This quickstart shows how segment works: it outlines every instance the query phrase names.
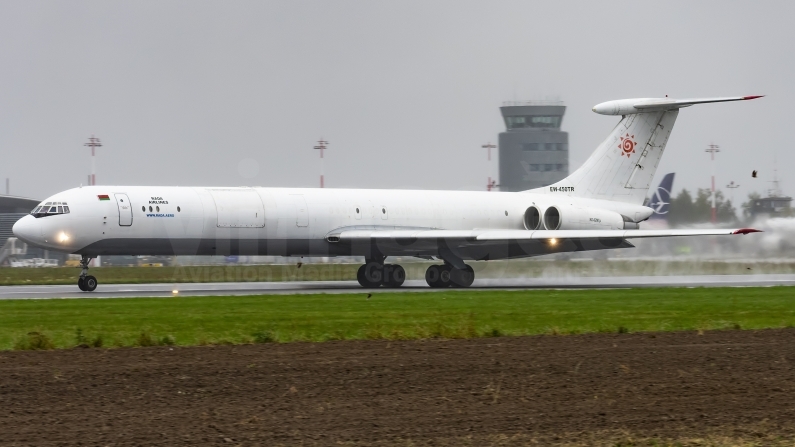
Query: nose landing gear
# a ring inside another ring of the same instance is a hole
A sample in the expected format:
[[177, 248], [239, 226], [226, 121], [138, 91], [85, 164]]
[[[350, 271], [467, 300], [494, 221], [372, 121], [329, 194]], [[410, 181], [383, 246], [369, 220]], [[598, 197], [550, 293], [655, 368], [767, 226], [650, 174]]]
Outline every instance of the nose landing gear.
[[88, 265], [93, 258], [87, 256], [83, 256], [80, 262], [80, 265], [82, 269], [78, 281], [78, 286], [81, 291], [90, 292], [94, 291], [98, 285], [97, 280], [94, 276], [87, 275], [89, 269]]

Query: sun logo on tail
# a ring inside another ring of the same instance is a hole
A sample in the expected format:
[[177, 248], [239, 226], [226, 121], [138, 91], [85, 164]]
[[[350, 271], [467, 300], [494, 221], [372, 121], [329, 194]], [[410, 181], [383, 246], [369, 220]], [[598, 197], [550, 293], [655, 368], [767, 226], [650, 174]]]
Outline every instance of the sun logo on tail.
[[635, 147], [637, 143], [634, 140], [634, 135], [630, 136], [627, 132], [626, 136], [621, 136], [621, 143], [617, 146], [623, 151], [621, 155], [625, 155], [629, 158], [631, 154], [635, 152]]

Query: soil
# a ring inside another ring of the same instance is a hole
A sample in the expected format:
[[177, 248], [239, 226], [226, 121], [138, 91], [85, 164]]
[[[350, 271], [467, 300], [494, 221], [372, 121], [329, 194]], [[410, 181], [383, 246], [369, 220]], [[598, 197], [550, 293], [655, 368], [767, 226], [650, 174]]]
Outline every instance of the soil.
[[352, 341], [231, 346], [92, 349], [0, 352], [0, 445], [270, 445], [545, 445], [566, 443], [588, 445], [636, 439], [727, 439], [732, 441], [795, 439], [795, 328], [781, 330], [517, 337], [458, 340], [393, 341]]

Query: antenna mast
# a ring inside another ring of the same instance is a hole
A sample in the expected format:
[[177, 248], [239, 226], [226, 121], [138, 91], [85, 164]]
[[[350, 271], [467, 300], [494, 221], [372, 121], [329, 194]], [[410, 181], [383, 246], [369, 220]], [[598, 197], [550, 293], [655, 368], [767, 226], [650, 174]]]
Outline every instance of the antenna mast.
[[320, 188], [324, 188], [324, 177], [323, 168], [324, 150], [326, 150], [329, 143], [321, 137], [314, 149], [320, 151]]
[[99, 138], [95, 137], [93, 133], [88, 142], [83, 145], [91, 148], [91, 174], [89, 178], [89, 185], [96, 185], [96, 180], [95, 171], [96, 167], [95, 158], [95, 149], [98, 147], [102, 147], [102, 145]]
[[491, 150], [497, 147], [494, 143], [488, 142], [480, 147], [487, 149], [488, 173], [489, 173], [487, 183], [487, 191], [491, 191], [496, 185], [496, 181], [492, 180], [492, 173], [491, 154]]
[[712, 169], [711, 186], [711, 221], [714, 225], [717, 221], [716, 199], [715, 182], [715, 163], [714, 165], [715, 157], [714, 159], [715, 153], [720, 152], [719, 146], [714, 144], [710, 144], [708, 148], [704, 150], [711, 154], [711, 165]]

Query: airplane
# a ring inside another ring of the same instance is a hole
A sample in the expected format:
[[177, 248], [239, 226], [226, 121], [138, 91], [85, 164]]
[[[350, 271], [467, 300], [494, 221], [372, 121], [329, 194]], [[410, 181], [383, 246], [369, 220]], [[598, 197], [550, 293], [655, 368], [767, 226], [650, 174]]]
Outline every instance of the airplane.
[[78, 287], [89, 292], [96, 289], [98, 280], [87, 272], [91, 259], [101, 255], [205, 255], [362, 256], [366, 262], [357, 270], [357, 280], [364, 288], [401, 287], [406, 276], [403, 266], [385, 263], [386, 257], [407, 256], [442, 261], [427, 268], [425, 278], [430, 287], [470, 287], [476, 274], [467, 262], [529, 257], [555, 253], [634, 247], [628, 239], [656, 237], [747, 234], [759, 231], [754, 229], [643, 230], [638, 228], [655, 210], [642, 205], [680, 109], [698, 104], [750, 100], [760, 95], [701, 99], [644, 98], [607, 101], [592, 108], [597, 114], [622, 116], [617, 125], [580, 168], [554, 185], [521, 192], [507, 192], [229, 187], [87, 186], [70, 189], [51, 196], [14, 224], [13, 233], [31, 245], [82, 255]]

